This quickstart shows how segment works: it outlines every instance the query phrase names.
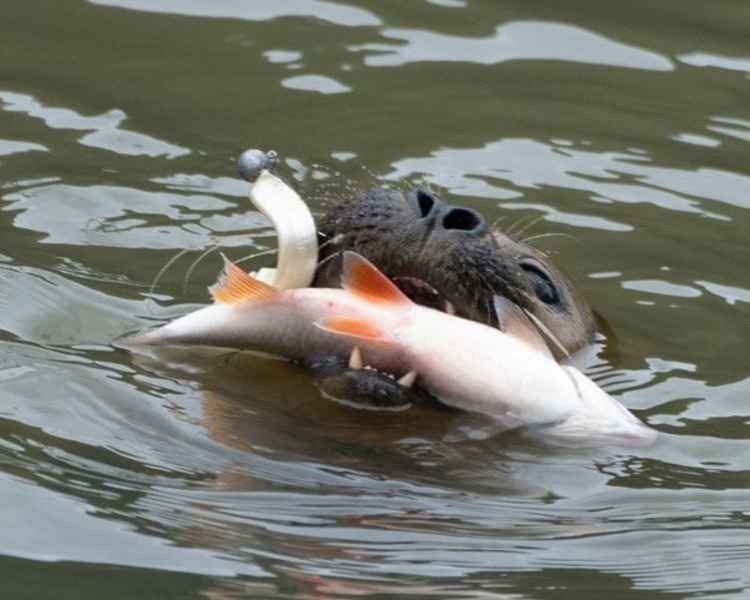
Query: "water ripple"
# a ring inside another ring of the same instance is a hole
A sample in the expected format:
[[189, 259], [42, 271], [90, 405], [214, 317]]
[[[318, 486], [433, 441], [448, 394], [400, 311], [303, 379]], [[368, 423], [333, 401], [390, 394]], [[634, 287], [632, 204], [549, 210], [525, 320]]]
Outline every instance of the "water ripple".
[[122, 155], [176, 158], [190, 153], [189, 149], [173, 145], [150, 136], [124, 129], [120, 125], [128, 117], [122, 110], [114, 109], [103, 114], [87, 117], [69, 109], [46, 106], [28, 95], [5, 91], [0, 91], [0, 99], [3, 103], [2, 110], [20, 113], [43, 120], [48, 127], [55, 129], [63, 129], [91, 131], [77, 140], [82, 145], [111, 151]]
[[[409, 29], [385, 29], [380, 34], [387, 38], [397, 40], [397, 44], [372, 43], [350, 46], [351, 51], [366, 51], [365, 63], [372, 67], [396, 67], [418, 62], [467, 62], [486, 65], [491, 65], [514, 60], [548, 60], [661, 71], [671, 71], [674, 67], [670, 59], [657, 53], [613, 41], [577, 26], [535, 21], [523, 22], [519, 21], [498, 26], [494, 35], [484, 38], [472, 38], [442, 34], [430, 31]], [[539, 38], [544, 38], [545, 44], [539, 44]]]
[[161, 0], [157, 3], [146, 0], [87, 0], [94, 4], [148, 12], [176, 14], [202, 17], [240, 19], [255, 21], [265, 21], [288, 16], [319, 18], [336, 25], [352, 27], [381, 25], [381, 20], [372, 12], [364, 9], [324, 0], [287, 0], [283, 2], [246, 2], [242, 0], [212, 0], [208, 2], [201, 0]]

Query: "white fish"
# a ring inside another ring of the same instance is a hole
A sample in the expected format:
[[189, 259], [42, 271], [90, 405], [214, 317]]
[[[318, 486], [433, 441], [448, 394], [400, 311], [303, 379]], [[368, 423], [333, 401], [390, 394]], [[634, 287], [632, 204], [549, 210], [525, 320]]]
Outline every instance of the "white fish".
[[344, 253], [342, 289], [321, 289], [307, 288], [282, 291], [252, 278], [228, 260], [218, 283], [209, 289], [216, 303], [131, 339], [135, 343], [162, 344], [205, 344], [262, 351], [304, 361], [326, 356], [351, 357], [351, 365], [366, 364], [399, 377], [405, 386], [415, 382], [447, 405], [489, 415], [509, 429], [528, 425], [531, 430], [564, 443], [641, 445], [652, 442], [657, 434], [577, 369], [557, 364], [536, 330], [520, 309], [507, 300], [496, 296], [496, 309], [504, 331], [415, 304], [370, 262], [354, 252]]

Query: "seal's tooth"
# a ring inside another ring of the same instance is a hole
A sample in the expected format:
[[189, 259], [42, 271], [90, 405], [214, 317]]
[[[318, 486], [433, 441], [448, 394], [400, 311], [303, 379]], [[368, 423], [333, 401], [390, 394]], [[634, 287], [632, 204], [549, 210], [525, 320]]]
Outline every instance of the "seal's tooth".
[[363, 368], [364, 364], [360, 349], [356, 346], [354, 346], [351, 353], [349, 361], [349, 368], [357, 370]]
[[450, 315], [455, 315], [456, 311], [454, 305], [450, 302], [446, 300], [445, 303], [445, 312]]
[[409, 388], [412, 387], [417, 377], [417, 373], [415, 370], [411, 370], [397, 380], [401, 386]]

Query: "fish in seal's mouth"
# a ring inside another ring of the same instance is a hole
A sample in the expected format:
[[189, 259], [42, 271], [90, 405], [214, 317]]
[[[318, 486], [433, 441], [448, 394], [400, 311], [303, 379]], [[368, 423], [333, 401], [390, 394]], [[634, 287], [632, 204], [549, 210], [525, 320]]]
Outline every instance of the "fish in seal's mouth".
[[[315, 224], [306, 205], [293, 190], [269, 173], [278, 159], [276, 153], [249, 149], [238, 158], [238, 174], [252, 184], [250, 198], [275, 226], [278, 235], [279, 255], [276, 269], [259, 273], [265, 281], [281, 288], [306, 286], [339, 287], [344, 251], [354, 251], [368, 259], [415, 302], [493, 326], [498, 326], [492, 299], [499, 295], [520, 307], [537, 326], [555, 358], [562, 359], [594, 341], [595, 323], [592, 311], [564, 274], [541, 252], [509, 232], [493, 231], [478, 210], [446, 204], [433, 192], [420, 188], [406, 192], [380, 187], [334, 204]], [[328, 357], [307, 365], [316, 369], [324, 394], [356, 400], [366, 407], [403, 407], [420, 398], [418, 386], [407, 390], [395, 385], [393, 376], [355, 368]]]
[[[568, 280], [543, 253], [506, 232], [492, 231], [482, 215], [474, 209], [449, 205], [432, 192], [418, 187], [408, 192], [379, 188], [335, 204], [315, 223], [307, 206], [289, 186], [270, 173], [277, 155], [251, 149], [240, 157], [238, 173], [252, 184], [250, 199], [270, 220], [278, 233], [279, 254], [276, 269], [264, 269], [255, 276], [280, 289], [304, 287], [340, 287], [343, 255], [352, 250], [370, 261], [414, 302], [494, 327], [502, 326], [496, 316], [494, 297], [501, 297], [520, 308], [538, 330], [553, 356], [559, 360], [591, 343], [595, 330], [593, 313]], [[377, 371], [333, 356], [321, 356], [303, 362], [314, 370], [323, 394], [368, 408], [401, 409], [429, 397], [418, 385], [402, 386], [392, 374]]]

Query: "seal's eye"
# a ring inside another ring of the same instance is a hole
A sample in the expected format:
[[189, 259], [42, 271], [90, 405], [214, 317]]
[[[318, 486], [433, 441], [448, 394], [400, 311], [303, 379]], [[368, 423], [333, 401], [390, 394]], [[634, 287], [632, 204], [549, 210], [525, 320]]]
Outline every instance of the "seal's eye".
[[539, 299], [545, 303], [551, 305], [557, 305], [560, 301], [560, 296], [557, 288], [548, 274], [538, 263], [530, 261], [524, 261], [519, 264], [524, 271], [531, 287]]

